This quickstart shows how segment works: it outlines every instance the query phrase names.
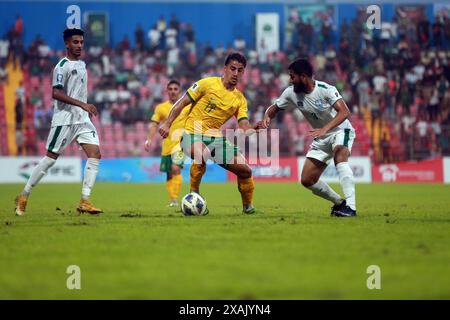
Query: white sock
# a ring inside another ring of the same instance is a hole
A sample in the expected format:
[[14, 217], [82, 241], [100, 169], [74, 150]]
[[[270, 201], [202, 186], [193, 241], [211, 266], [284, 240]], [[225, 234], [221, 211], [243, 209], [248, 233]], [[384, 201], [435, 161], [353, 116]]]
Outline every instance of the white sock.
[[49, 168], [53, 166], [55, 164], [56, 160], [46, 156], [42, 158], [33, 170], [26, 184], [22, 193], [24, 195], [28, 197], [31, 192], [32, 188], [37, 185], [42, 178], [47, 172]]
[[100, 159], [94, 158], [88, 158], [85, 167], [84, 172], [84, 176], [82, 190], [82, 199], [86, 200], [89, 199], [90, 194], [95, 182], [98, 171], [98, 170]]
[[336, 168], [338, 173], [341, 186], [346, 199], [347, 204], [351, 209], [356, 210], [355, 184], [354, 180], [354, 176], [352, 171], [347, 161], [336, 164]]
[[342, 203], [343, 200], [340, 195], [335, 192], [327, 183], [321, 180], [318, 180], [314, 185], [307, 187], [309, 189], [316, 195], [321, 197], [332, 202], [337, 205], [341, 203]]

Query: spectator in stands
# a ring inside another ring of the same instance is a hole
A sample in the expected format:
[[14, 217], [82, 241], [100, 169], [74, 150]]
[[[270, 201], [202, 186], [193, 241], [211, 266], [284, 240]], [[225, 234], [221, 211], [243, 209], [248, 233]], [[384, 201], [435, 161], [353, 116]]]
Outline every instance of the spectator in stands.
[[242, 38], [244, 37], [238, 36], [234, 41], [234, 47], [236, 51], [241, 52], [245, 52], [246, 48], [246, 41]]
[[24, 136], [24, 144], [25, 154], [28, 155], [33, 155], [37, 153], [38, 151], [36, 141], [36, 137], [34, 131], [34, 129], [32, 125], [27, 125]]
[[176, 15], [174, 14], [172, 14], [169, 23], [169, 28], [173, 29], [177, 32], [177, 36], [176, 41], [178, 44], [180, 41], [180, 23]]
[[132, 95], [128, 106], [123, 114], [123, 117], [121, 122], [126, 125], [132, 125], [137, 122], [140, 121], [144, 121], [144, 114], [142, 110], [138, 107], [137, 100], [136, 96]]
[[21, 16], [19, 15], [17, 15], [16, 18], [14, 25], [14, 32], [16, 37], [21, 38], [22, 38], [23, 32], [23, 20]]
[[289, 17], [288, 20], [285, 25], [285, 34], [284, 32], [285, 40], [285, 48], [287, 47], [291, 47], [293, 43], [293, 35], [295, 31], [295, 23], [293, 17]]
[[388, 137], [386, 133], [384, 133], [380, 142], [381, 154], [381, 162], [385, 163], [389, 163], [391, 162], [390, 145], [390, 140]]
[[25, 150], [25, 137], [22, 131], [23, 130], [16, 130], [16, 136], [17, 154], [20, 155], [26, 155], [24, 154]]
[[16, 98], [20, 100], [23, 104], [25, 101], [25, 90], [24, 88], [23, 81], [20, 81], [15, 93], [16, 93]]
[[23, 121], [24, 115], [24, 103], [22, 99], [18, 96], [16, 96], [15, 109], [15, 120], [16, 130], [19, 130], [19, 132], [22, 128]]
[[138, 24], [135, 31], [135, 37], [136, 49], [139, 51], [143, 51], [145, 48], [144, 32], [140, 24]]
[[51, 119], [51, 115], [44, 108], [42, 104], [42, 102], [38, 102], [35, 109], [34, 116], [34, 121], [33, 121], [37, 136], [40, 140], [43, 140], [47, 138], [48, 131], [48, 127], [50, 127]]
[[2, 85], [7, 82], [8, 76], [7, 70], [6, 69], [4, 65], [0, 64], [0, 85]]
[[10, 41], [9, 39], [10, 45], [10, 51], [12, 55], [13, 65], [15, 70], [18, 66], [23, 64], [24, 52], [24, 48], [22, 40], [22, 38], [15, 33], [14, 29], [13, 28], [10, 32]]
[[442, 22], [439, 16], [436, 16], [435, 19], [434, 23], [432, 25], [432, 31], [433, 39], [433, 43], [436, 48], [441, 48], [442, 46], [442, 37], [443, 29]]
[[166, 20], [165, 20], [164, 16], [161, 15], [158, 19], [156, 23], [156, 25], [157, 29], [160, 34], [160, 40], [161, 38], [160, 45], [159, 49], [164, 49], [166, 48], [165, 37], [165, 33], [167, 26]]
[[158, 30], [156, 24], [154, 24], [152, 28], [148, 31], [149, 44], [150, 48], [150, 52], [152, 52], [152, 53], [158, 48], [160, 44], [161, 34]]
[[8, 39], [4, 38], [6, 39], [0, 39], [0, 67], [2, 67], [6, 66], [6, 64], [8, 56], [10, 43]]
[[450, 49], [450, 17], [445, 16], [443, 20], [444, 21], [443, 23], [444, 41], [445, 49]]
[[422, 15], [417, 25], [417, 38], [419, 43], [422, 47], [423, 48], [427, 48], [429, 44], [430, 23], [426, 17], [424, 12], [422, 12]]
[[124, 36], [122, 40], [118, 45], [119, 52], [123, 52], [130, 49], [130, 45], [129, 40], [127, 35], [124, 35]]

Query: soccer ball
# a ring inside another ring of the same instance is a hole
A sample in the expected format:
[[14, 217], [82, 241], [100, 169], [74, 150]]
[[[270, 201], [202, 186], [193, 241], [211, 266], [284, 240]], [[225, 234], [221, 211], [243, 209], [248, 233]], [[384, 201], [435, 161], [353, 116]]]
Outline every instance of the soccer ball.
[[201, 196], [197, 193], [191, 192], [193, 193], [186, 194], [183, 198], [181, 202], [181, 209], [184, 215], [187, 216], [195, 215], [197, 216], [206, 215], [208, 211], [207, 208], [206, 200]]

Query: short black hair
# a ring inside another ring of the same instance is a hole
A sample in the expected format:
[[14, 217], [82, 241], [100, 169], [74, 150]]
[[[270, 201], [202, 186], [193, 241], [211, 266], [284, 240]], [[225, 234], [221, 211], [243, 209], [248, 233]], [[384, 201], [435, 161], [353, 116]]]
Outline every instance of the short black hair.
[[245, 69], [247, 62], [247, 60], [244, 55], [238, 52], [234, 52], [230, 54], [229, 54], [226, 58], [224, 65], [227, 66], [230, 62], [234, 60], [242, 64], [244, 67]]
[[289, 65], [288, 70], [292, 70], [295, 74], [299, 75], [304, 74], [308, 76], [308, 77], [312, 77], [313, 75], [313, 67], [311, 63], [306, 59], [302, 58], [298, 59], [297, 59]]
[[74, 35], [77, 35], [84, 36], [84, 31], [80, 29], [74, 28], [70, 29], [69, 28], [65, 29], [63, 33], [63, 38], [65, 42], [67, 40]]
[[178, 80], [172, 79], [168, 82], [167, 87], [168, 88], [171, 84], [175, 84], [179, 87], [181, 86], [180, 82]]

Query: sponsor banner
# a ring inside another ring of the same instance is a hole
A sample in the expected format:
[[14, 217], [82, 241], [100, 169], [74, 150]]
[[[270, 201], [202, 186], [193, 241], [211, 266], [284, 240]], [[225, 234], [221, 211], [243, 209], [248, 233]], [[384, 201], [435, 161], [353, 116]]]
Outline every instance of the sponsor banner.
[[[298, 173], [297, 158], [293, 157], [291, 158], [281, 158], [275, 162], [266, 161], [259, 159], [256, 161], [250, 161], [250, 166], [252, 169], [252, 173], [255, 181], [270, 181], [274, 182], [281, 181], [298, 181]], [[228, 171], [228, 181], [236, 181], [236, 176], [232, 173]]]
[[[31, 173], [34, 168], [43, 157], [0, 157], [0, 183], [26, 183], [31, 174]], [[62, 182], [81, 182], [81, 159], [77, 157], [59, 157], [55, 164], [51, 167], [43, 178], [40, 183], [53, 182], [61, 183]]]
[[278, 13], [257, 13], [256, 16], [256, 30], [257, 52], [274, 52], [279, 51], [280, 45], [280, 40], [279, 33], [280, 35], [279, 26], [279, 17]]
[[443, 157], [443, 162], [444, 178], [444, 182], [446, 183], [450, 183], [450, 157], [445, 157], [444, 159]]
[[[102, 159], [100, 163], [99, 172], [97, 176], [97, 181], [114, 182], [166, 182], [166, 172], [159, 172], [161, 157], [137, 157], [135, 158]], [[208, 161], [206, 172], [202, 179], [202, 182], [225, 182], [227, 177], [225, 170], [216, 164]], [[183, 181], [188, 182], [190, 178], [190, 169], [191, 159], [187, 159], [182, 170]], [[83, 168], [86, 161], [84, 159], [83, 164]]]
[[[353, 172], [355, 180], [355, 183], [368, 183], [372, 182], [371, 162], [369, 157], [349, 157], [349, 164]], [[337, 171], [334, 164], [334, 161], [332, 160], [321, 176], [322, 180], [329, 183], [339, 183], [339, 179]], [[300, 181], [302, 169], [305, 161], [307, 157], [298, 157], [298, 163], [299, 181]]]
[[85, 37], [88, 41], [89, 45], [94, 46], [106, 46], [109, 42], [109, 17], [107, 12], [87, 12], [84, 14], [85, 28], [86, 33], [87, 31], [87, 36]]
[[436, 159], [421, 161], [402, 162], [390, 164], [377, 165], [373, 166], [373, 177], [375, 182], [443, 182], [443, 158], [438, 158]]

